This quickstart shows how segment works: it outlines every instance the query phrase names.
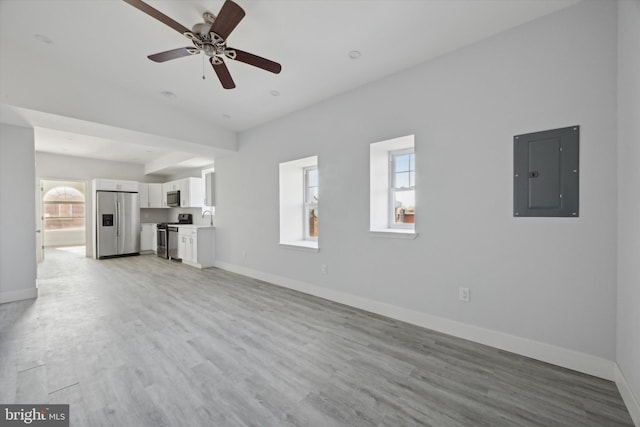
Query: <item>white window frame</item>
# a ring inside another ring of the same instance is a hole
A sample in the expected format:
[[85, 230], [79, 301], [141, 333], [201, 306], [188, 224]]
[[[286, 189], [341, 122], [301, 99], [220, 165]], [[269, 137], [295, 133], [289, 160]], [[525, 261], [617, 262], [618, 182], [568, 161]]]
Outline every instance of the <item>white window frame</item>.
[[317, 239], [311, 240], [305, 238], [305, 168], [318, 167], [318, 155], [279, 163], [279, 243], [281, 247], [319, 252], [319, 243]]
[[[390, 188], [392, 180], [390, 168], [390, 153], [408, 149], [413, 150], [415, 156], [415, 135], [407, 135], [402, 137], [371, 143], [370, 147], [370, 225], [369, 232], [372, 237], [379, 237], [403, 239], [414, 239], [418, 236], [416, 229], [419, 219], [415, 216], [413, 225], [401, 225], [392, 227], [392, 206]], [[413, 166], [416, 171], [420, 168], [417, 163]], [[415, 194], [417, 204], [418, 194]]]
[[[411, 148], [407, 148], [389, 151], [389, 197], [388, 201], [389, 215], [389, 228], [415, 229], [415, 223], [404, 224], [406, 223], [399, 224], [395, 222], [395, 196], [397, 192], [413, 191], [415, 196], [415, 151], [413, 147]], [[414, 169], [407, 172], [414, 172], [414, 179], [413, 186], [399, 188], [395, 186], [395, 176], [396, 172], [395, 167], [395, 157], [409, 154], [414, 154]]]
[[[314, 209], [317, 211], [318, 209], [318, 201], [317, 199], [313, 201], [308, 200], [308, 190], [314, 187], [309, 185], [309, 172], [314, 171], [318, 171], [317, 165], [316, 165], [303, 168], [303, 179], [304, 185], [303, 190], [304, 208], [303, 214], [304, 230], [304, 240], [315, 241], [319, 238], [310, 235], [310, 229], [309, 225], [310, 211]], [[315, 188], [317, 188], [319, 193], [319, 175]]]

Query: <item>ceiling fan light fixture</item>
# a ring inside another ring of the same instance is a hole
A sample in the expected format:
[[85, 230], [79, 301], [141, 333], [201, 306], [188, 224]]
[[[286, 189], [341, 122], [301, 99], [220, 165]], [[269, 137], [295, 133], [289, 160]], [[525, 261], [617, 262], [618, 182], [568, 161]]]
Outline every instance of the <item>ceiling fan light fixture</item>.
[[217, 54], [217, 50], [214, 45], [208, 44], [204, 44], [203, 47], [203, 52], [208, 56], [213, 56]]

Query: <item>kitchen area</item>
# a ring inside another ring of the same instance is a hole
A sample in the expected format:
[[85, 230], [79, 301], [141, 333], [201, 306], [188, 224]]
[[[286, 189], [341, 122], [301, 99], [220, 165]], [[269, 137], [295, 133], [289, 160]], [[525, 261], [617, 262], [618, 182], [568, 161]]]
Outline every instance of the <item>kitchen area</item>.
[[213, 220], [215, 209], [215, 172], [207, 172], [202, 178], [189, 177], [162, 183], [148, 183], [126, 180], [104, 179], [94, 179], [90, 181], [90, 189], [87, 193], [87, 203], [91, 208], [88, 214], [86, 255], [100, 260], [123, 256], [152, 254], [165, 259], [170, 262], [179, 262], [197, 268], [213, 267], [215, 255], [215, 238]]

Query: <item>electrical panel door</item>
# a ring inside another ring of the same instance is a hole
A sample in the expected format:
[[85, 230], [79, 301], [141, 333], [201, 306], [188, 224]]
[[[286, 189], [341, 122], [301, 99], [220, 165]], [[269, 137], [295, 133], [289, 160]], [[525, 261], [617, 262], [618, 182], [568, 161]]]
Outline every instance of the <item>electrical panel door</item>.
[[579, 126], [570, 127], [514, 136], [514, 216], [527, 217], [579, 217]]

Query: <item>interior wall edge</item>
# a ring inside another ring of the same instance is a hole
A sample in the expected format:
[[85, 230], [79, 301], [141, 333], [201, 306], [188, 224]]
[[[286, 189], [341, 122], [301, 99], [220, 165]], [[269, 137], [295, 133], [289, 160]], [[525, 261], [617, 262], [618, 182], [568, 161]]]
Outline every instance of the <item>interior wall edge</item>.
[[615, 382], [623, 400], [635, 425], [640, 427], [640, 401], [631, 388], [620, 366], [616, 363], [614, 364], [615, 376]]
[[37, 281], [36, 283], [36, 287], [11, 291], [0, 292], [0, 304], [8, 303], [18, 301], [37, 298], [38, 296]]
[[424, 313], [354, 295], [336, 291], [305, 282], [276, 275], [221, 261], [216, 261], [215, 267], [280, 286], [398, 320], [443, 333], [521, 355], [544, 362], [608, 380], [614, 381], [616, 377], [614, 368], [615, 362], [604, 358], [554, 345], [500, 332], [445, 318]]

